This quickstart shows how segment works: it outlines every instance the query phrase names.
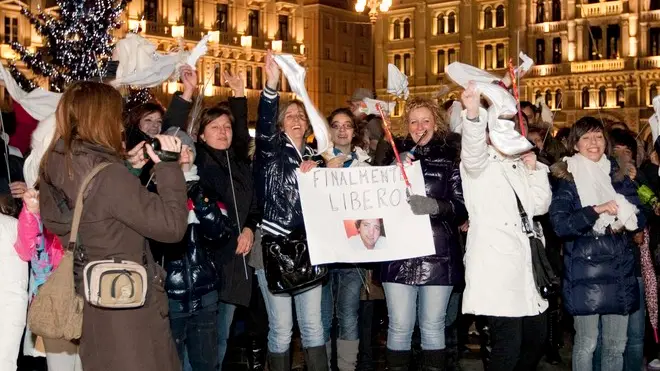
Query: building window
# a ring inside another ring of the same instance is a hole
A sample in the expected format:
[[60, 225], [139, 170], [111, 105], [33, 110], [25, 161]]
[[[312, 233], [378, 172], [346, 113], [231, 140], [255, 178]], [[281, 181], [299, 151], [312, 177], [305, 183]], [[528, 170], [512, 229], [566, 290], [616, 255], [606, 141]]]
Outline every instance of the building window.
[[545, 93], [545, 103], [548, 107], [552, 107], [552, 94], [550, 90], [548, 88]]
[[505, 20], [504, 7], [503, 5], [499, 5], [496, 9], [496, 27], [504, 27], [505, 25]]
[[397, 40], [401, 38], [401, 27], [400, 22], [399, 20], [395, 20], [393, 24], [393, 39]]
[[492, 9], [491, 7], [487, 7], [484, 11], [484, 29], [491, 29], [492, 27]]
[[448, 31], [446, 31], [450, 34], [452, 34], [456, 32], [456, 16], [454, 12], [450, 12], [448, 16]]
[[346, 22], [342, 22], [341, 25], [341, 29], [342, 33], [348, 33], [348, 26]]
[[13, 42], [18, 42], [18, 18], [12, 17], [4, 17], [4, 43], [9, 44]]
[[651, 28], [649, 31], [649, 52], [651, 56], [660, 56], [660, 28]]
[[537, 4], [536, 13], [536, 23], [541, 23], [545, 22], [545, 15], [544, 2], [543, 0], [539, 0]]
[[331, 79], [328, 77], [326, 77], [325, 80], [325, 92], [327, 93], [331, 93], [332, 91], [331, 83]]
[[395, 104], [394, 109], [393, 116], [398, 117], [400, 114], [400, 106], [397, 101]]
[[363, 25], [357, 28], [359, 28], [359, 36], [361, 37], [365, 37], [366, 33], [366, 27]]
[[279, 40], [286, 41], [290, 40], [289, 39], [289, 19], [288, 15], [279, 15], [278, 18], [278, 24]]
[[324, 55], [325, 59], [331, 59], [331, 51], [329, 47], [325, 47], [324, 51]]
[[411, 38], [411, 22], [409, 18], [406, 18], [403, 23], [403, 38], [406, 39]]
[[619, 42], [621, 33], [619, 25], [609, 25], [607, 28], [607, 55], [609, 59], [617, 59], [619, 55]]
[[545, 40], [543, 39], [537, 39], [536, 42], [536, 49], [535, 47], [536, 55], [536, 64], [541, 65], [545, 64]]
[[505, 67], [504, 45], [505, 44], [497, 44], [496, 47], [496, 68], [500, 69]]
[[366, 59], [366, 55], [363, 53], [361, 53], [360, 56], [360, 61], [361, 65], [366, 66], [367, 64]]
[[582, 90], [581, 99], [582, 97], [582, 108], [588, 108], [590, 105], [590, 96], [589, 89], [588, 87], [584, 87]]
[[591, 32], [591, 37], [589, 37], [589, 60], [601, 60], [602, 42], [602, 32], [600, 26], [594, 26], [590, 28]]
[[394, 55], [394, 63], [393, 63], [400, 71], [401, 69], [401, 56], [397, 54], [398, 55]]
[[650, 10], [659, 10], [660, 8], [660, 0], [651, 0], [650, 3]]
[[324, 20], [324, 26], [326, 30], [330, 30], [331, 28], [331, 24], [330, 19], [329, 17], [325, 17]]
[[535, 91], [535, 96], [534, 100], [537, 101], [538, 101], [538, 99], [542, 97], [542, 94], [540, 90], [536, 90], [538, 91]]
[[250, 66], [246, 67], [246, 85], [248, 89], [253, 89], [253, 81], [252, 68], [253, 67]]
[[343, 57], [343, 62], [345, 63], [349, 63], [349, 52], [346, 50], [344, 50]]
[[348, 84], [347, 80], [343, 80], [343, 93], [344, 95], [348, 95]]
[[194, 6], [194, 0], [182, 0], [182, 12], [181, 16], [186, 27], [195, 27]]
[[617, 86], [616, 95], [617, 106], [621, 108], [624, 108], [625, 106], [625, 91], [623, 86]]
[[403, 56], [404, 62], [404, 74], [407, 76], [411, 76], [411, 55], [409, 54], [404, 54], [404, 58]]
[[555, 109], [561, 109], [562, 107], [562, 100], [563, 98], [562, 93], [560, 89], [557, 89], [555, 92]]
[[216, 4], [216, 26], [218, 31], [223, 32], [228, 32], [228, 4]]
[[553, 64], [557, 64], [561, 63], [562, 56], [561, 45], [561, 38], [558, 37], [553, 39], [553, 47], [552, 62]]
[[[145, 20], [149, 22], [157, 22], [158, 20], [158, 0], [145, 0], [144, 7], [144, 12]], [[5, 21], [6, 23], [7, 18], [6, 16]]]
[[450, 64], [456, 62], [457, 59], [456, 54], [456, 50], [454, 49], [449, 49], [447, 55], [448, 53], [448, 61]]
[[485, 54], [484, 52], [485, 58], [485, 66], [484, 68], [488, 70], [493, 68], [493, 49], [492, 45], [486, 45], [485, 48]]
[[259, 10], [250, 10], [248, 16], [248, 24], [247, 35], [249, 36], [258, 37], [259, 35], [259, 18], [260, 14]]
[[655, 83], [651, 85], [649, 91], [649, 96], [648, 105], [652, 105], [651, 104], [653, 100], [658, 94], [657, 86]]
[[552, 20], [555, 21], [561, 21], [561, 1], [559, 0], [552, 0]]
[[256, 81], [255, 88], [259, 90], [261, 90], [263, 87], [263, 76], [262, 67], [256, 67], [256, 71], [255, 73], [256, 77]]
[[444, 73], [445, 69], [445, 51], [443, 50], [438, 50], [437, 53], [437, 74]]
[[607, 96], [606, 88], [603, 86], [599, 88], [598, 97], [598, 101], [599, 107], [604, 107], [606, 106]]
[[445, 33], [445, 25], [444, 14], [439, 14], [436, 19], [437, 33], [439, 35], [441, 35]]
[[215, 68], [214, 70], [213, 83], [214, 86], [222, 86], [222, 68], [221, 70], [219, 63]]

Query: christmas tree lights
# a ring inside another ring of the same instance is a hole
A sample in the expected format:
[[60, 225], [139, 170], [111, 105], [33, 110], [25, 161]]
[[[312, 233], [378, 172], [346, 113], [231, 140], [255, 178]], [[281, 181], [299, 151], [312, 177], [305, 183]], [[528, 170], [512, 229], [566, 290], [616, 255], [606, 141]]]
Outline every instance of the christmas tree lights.
[[[52, 90], [60, 92], [71, 82], [86, 80], [101, 80], [105, 74], [106, 64], [111, 57], [113, 48], [111, 30], [120, 28], [122, 23], [120, 16], [129, 0], [56, 0], [59, 7], [57, 16], [45, 12], [39, 8], [36, 14], [24, 7], [20, 13], [26, 16], [45, 42], [45, 47], [41, 50], [33, 52], [18, 42], [12, 43], [12, 48], [34, 73], [48, 78]], [[34, 88], [35, 84], [31, 82], [14, 67], [13, 72], [14, 76], [24, 89]]]

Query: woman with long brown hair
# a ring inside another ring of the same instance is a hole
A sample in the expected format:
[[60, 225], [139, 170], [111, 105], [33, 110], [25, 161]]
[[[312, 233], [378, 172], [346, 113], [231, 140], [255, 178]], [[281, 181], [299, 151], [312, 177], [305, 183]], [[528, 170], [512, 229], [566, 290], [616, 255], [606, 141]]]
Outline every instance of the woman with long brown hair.
[[[82, 270], [85, 265], [94, 261], [112, 259], [126, 260], [144, 265], [148, 274], [146, 303], [140, 308], [118, 310], [101, 308], [85, 303], [80, 352], [83, 368], [87, 371], [110, 370], [139, 370], [178, 371], [180, 367], [168, 320], [168, 305], [163, 286], [163, 271], [154, 262], [145, 239], [174, 243], [182, 239], [187, 228], [186, 191], [184, 178], [177, 162], [162, 162], [149, 144], [139, 143], [138, 148], [144, 147], [150, 160], [133, 161], [134, 166], [143, 166], [149, 161], [155, 162], [154, 170], [159, 186], [159, 194], [148, 192], [124, 165], [125, 154], [122, 145], [122, 98], [112, 86], [94, 82], [78, 82], [69, 87], [62, 97], [56, 113], [57, 126], [54, 141], [44, 157], [40, 174], [40, 209], [44, 225], [59, 237], [64, 247], [69, 243], [74, 202], [84, 178], [99, 164], [108, 163], [112, 164], [97, 175], [87, 188], [78, 239], [81, 243], [74, 253], [74, 274], [77, 292], [83, 294]], [[181, 144], [179, 138], [157, 135], [163, 150], [180, 152]]]

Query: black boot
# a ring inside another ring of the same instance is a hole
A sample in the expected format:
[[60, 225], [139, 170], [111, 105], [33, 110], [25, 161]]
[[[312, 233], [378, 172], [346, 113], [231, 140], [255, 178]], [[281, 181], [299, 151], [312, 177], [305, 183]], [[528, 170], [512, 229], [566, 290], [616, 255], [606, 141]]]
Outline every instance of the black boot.
[[251, 349], [249, 350], [248, 359], [249, 371], [264, 371], [265, 367], [265, 359], [266, 351], [264, 343], [252, 337], [251, 342]]
[[394, 351], [387, 348], [386, 355], [386, 370], [391, 371], [408, 371], [409, 369], [410, 356], [411, 352], [409, 351]]
[[290, 354], [288, 350], [287, 352], [283, 353], [274, 353], [268, 352], [268, 367], [269, 371], [291, 371], [290, 358]]
[[548, 319], [548, 337], [546, 345], [546, 362], [547, 362], [553, 365], [561, 364], [561, 358], [559, 354], [560, 343], [561, 345], [560, 339], [562, 334], [561, 330], [561, 326], [558, 309], [553, 311], [549, 312]]
[[423, 350], [423, 356], [422, 371], [444, 371], [446, 366], [445, 364], [446, 360], [445, 358], [446, 354], [445, 350]]
[[446, 354], [446, 371], [462, 371], [460, 364], [460, 355], [457, 347], [452, 348], [448, 348], [445, 350]]
[[326, 351], [326, 345], [316, 347], [306, 348], [303, 350], [306, 367], [306, 371], [328, 371], [328, 359]]

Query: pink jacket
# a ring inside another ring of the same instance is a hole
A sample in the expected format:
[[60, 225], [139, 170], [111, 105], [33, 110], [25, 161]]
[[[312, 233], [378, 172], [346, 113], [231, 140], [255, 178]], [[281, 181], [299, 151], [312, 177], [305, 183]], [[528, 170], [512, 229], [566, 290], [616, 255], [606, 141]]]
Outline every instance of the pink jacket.
[[[40, 216], [37, 214], [33, 214], [24, 207], [21, 212], [18, 219], [18, 237], [14, 246], [17, 253], [22, 260], [29, 262], [36, 252], [36, 246], [39, 241], [39, 230]], [[63, 255], [63, 248], [57, 236], [44, 229], [45, 239], [45, 248], [54, 270], [58, 266]]]

